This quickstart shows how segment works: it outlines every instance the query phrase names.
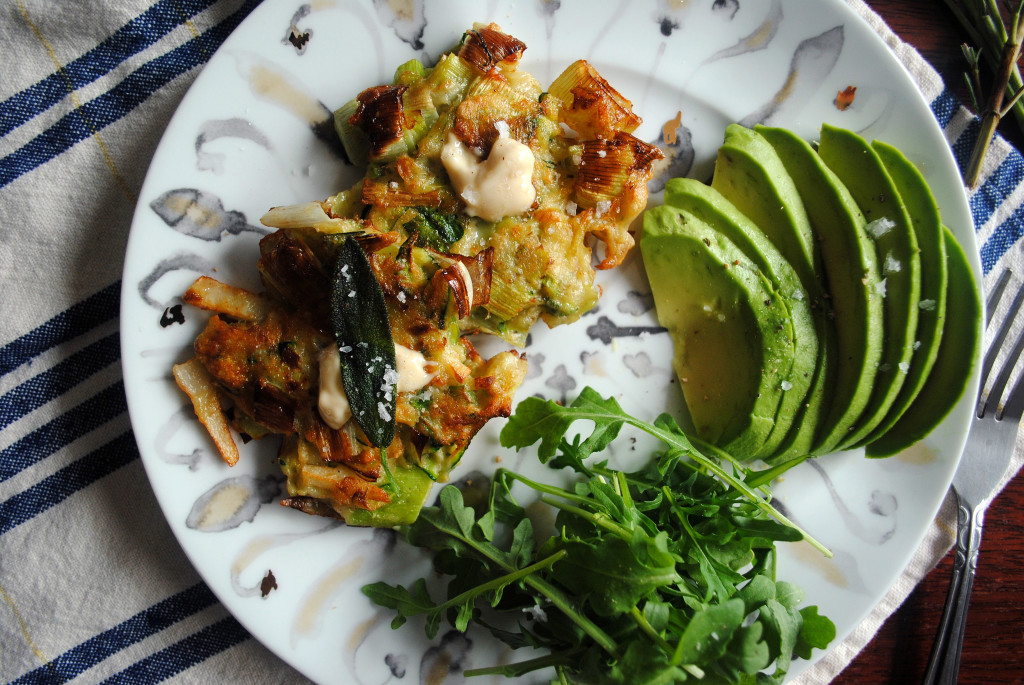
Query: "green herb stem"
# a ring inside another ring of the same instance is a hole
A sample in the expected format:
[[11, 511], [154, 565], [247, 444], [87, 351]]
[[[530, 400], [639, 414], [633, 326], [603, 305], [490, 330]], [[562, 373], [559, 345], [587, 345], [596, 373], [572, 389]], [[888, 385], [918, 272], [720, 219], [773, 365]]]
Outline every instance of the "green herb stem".
[[632, 539], [632, 534], [630, 530], [616, 523], [605, 515], [599, 514], [555, 500], [551, 498], [542, 496], [541, 501], [554, 507], [586, 519], [595, 525], [619, 537], [628, 542]]
[[[633, 606], [630, 611], [630, 615], [641, 631], [669, 656], [674, 656], [676, 652], [676, 648], [663, 638], [650, 624], [637, 606]], [[705, 676], [704, 670], [693, 664], [678, 665], [699, 680]]]
[[567, 554], [564, 549], [559, 551], [533, 564], [511, 572], [474, 587], [438, 605], [435, 610], [442, 613], [450, 608], [457, 607], [474, 599], [475, 597], [524, 579], [538, 571], [548, 568]]
[[[996, 79], [996, 84], [982, 113], [981, 129], [965, 173], [965, 180], [968, 186], [972, 188], [976, 186], [987, 149], [1005, 112], [1003, 105], [1004, 97], [1007, 93], [1007, 87], [1001, 87], [997, 84], [1009, 83], [1014, 68], [1021, 51], [1021, 41], [1020, 8], [1012, 26], [1009, 38], [1005, 37]], [[1019, 91], [1013, 95], [1019, 97]], [[1015, 100], [1011, 100], [1011, 105]]]
[[522, 581], [542, 594], [557, 608], [578, 626], [600, 646], [614, 658], [620, 658], [617, 642], [592, 621], [575, 609], [569, 599], [559, 590], [545, 581], [535, 576], [527, 576]]
[[507, 469], [501, 468], [496, 471], [495, 475], [495, 479], [499, 479], [510, 478], [521, 482], [537, 492], [552, 495], [581, 504], [591, 503], [592, 500], [584, 496], [578, 495], [565, 489], [549, 484], [535, 481], [519, 473]]
[[464, 675], [468, 677], [491, 675], [507, 675], [511, 674], [520, 675], [545, 668], [559, 666], [566, 663], [566, 654], [549, 654], [543, 656], [506, 665], [500, 665], [464, 670]]
[[[534, 575], [527, 574], [518, 579], [542, 594], [588, 635], [599, 645], [617, 659], [617, 643], [592, 621], [578, 612], [567, 598], [558, 589]], [[451, 535], [471, 547], [487, 559], [509, 572], [513, 573], [517, 571], [496, 553], [497, 549], [492, 546], [486, 547], [466, 535]], [[479, 588], [470, 591], [479, 594]]]
[[[1024, 79], [1017, 64], [1021, 47], [1021, 2], [1011, 12], [1011, 24], [1008, 30], [995, 0], [944, 0], [946, 4], [979, 49], [968, 56], [969, 65], [975, 74], [974, 83], [968, 80], [979, 114], [982, 118], [982, 128], [964, 175], [965, 184], [972, 188], [976, 185], [983, 161], [995, 132], [1002, 118], [1012, 113], [1020, 128], [1024, 131], [1024, 103], [1019, 96], [1024, 88]], [[987, 62], [994, 75], [990, 97], [983, 99], [980, 95], [981, 85], [977, 73], [977, 55]], [[1003, 98], [1009, 98], [1007, 104], [1003, 107]]]
[[799, 531], [809, 543], [829, 559], [834, 555], [830, 550], [785, 516], [768, 502], [765, 498], [742, 480], [729, 473], [716, 462], [697, 451], [689, 442], [669, 432], [634, 419], [627, 421], [632, 425], [660, 439], [676, 449], [684, 450], [693, 459], [702, 465], [710, 472], [724, 482], [743, 494], [765, 513], [781, 523]]

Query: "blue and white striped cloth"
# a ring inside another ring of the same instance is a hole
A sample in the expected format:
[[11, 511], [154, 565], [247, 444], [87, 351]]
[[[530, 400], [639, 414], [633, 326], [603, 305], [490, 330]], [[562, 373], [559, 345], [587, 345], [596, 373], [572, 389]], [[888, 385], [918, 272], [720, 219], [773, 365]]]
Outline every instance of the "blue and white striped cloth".
[[[304, 678], [251, 638], [200, 580], [166, 526], [141, 465], [127, 415], [119, 358], [119, 279], [131, 218], [147, 165], [167, 121], [201, 66], [256, 4], [256, 0], [80, 0], [11, 0], [2, 7], [4, 69], [0, 73], [0, 484], [0, 681], [21, 683], [80, 682], [305, 682]], [[1004, 141], [997, 139], [986, 166], [984, 183], [969, 196], [988, 284], [1004, 265], [1023, 262], [1020, 237], [1024, 229], [1024, 159]], [[858, 0], [848, 0], [888, 42], [918, 80], [962, 165], [967, 159], [979, 124], [943, 87], [937, 75]], [[848, 662], [950, 545], [949, 526], [936, 525], [900, 583], [863, 627], [800, 681], [825, 683]]]

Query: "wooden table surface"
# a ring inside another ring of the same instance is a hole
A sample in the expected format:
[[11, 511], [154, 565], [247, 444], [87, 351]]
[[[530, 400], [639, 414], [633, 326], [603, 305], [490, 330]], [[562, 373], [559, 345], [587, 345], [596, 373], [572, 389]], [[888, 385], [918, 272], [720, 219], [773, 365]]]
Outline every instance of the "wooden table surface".
[[[968, 684], [1024, 683], [1024, 476], [1010, 483], [991, 506], [985, 518], [982, 550], [969, 614], [959, 683]], [[839, 685], [897, 685], [921, 683], [948, 589], [953, 559], [951, 553], [930, 573], [857, 658], [833, 683]], [[945, 82], [967, 102], [966, 90], [962, 85], [965, 65], [959, 45], [969, 39], [942, 0], [866, 0], [902, 39], [913, 45], [943, 75]], [[1010, 119], [1000, 128], [1003, 135], [1020, 149], [1023, 138]]]

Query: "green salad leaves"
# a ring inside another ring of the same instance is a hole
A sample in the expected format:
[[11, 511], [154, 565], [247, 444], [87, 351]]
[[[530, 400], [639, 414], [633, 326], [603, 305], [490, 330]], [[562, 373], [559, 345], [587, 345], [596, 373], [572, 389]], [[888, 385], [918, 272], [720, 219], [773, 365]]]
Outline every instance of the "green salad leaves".
[[[625, 413], [616, 402], [587, 387], [569, 407], [532, 397], [522, 401], [500, 435], [503, 446], [522, 448], [539, 442], [538, 457], [553, 468], [569, 468], [576, 476], [568, 488], [540, 482], [501, 468], [494, 475], [487, 498], [469, 502], [455, 485], [442, 488], [437, 506], [423, 509], [417, 521], [403, 530], [409, 543], [432, 550], [436, 570], [449, 577], [446, 600], [435, 601], [423, 578], [408, 588], [377, 582], [362, 589], [373, 602], [397, 612], [391, 626], [398, 628], [411, 616], [425, 616], [427, 636], [434, 637], [445, 620], [462, 632], [474, 621], [513, 648], [532, 646], [550, 654], [512, 664], [467, 671], [466, 675], [501, 674], [514, 677], [551, 666], [561, 683], [780, 683], [794, 658], [809, 658], [813, 648], [824, 649], [835, 636], [835, 626], [813, 606], [800, 608], [804, 593], [795, 585], [775, 579], [775, 543], [807, 537], [771, 506], [762, 476], [723, 459], [724, 455], [705, 456], [667, 414], [650, 425]], [[666, 448], [638, 471], [626, 472], [585, 460], [607, 448], [626, 424], [660, 438]], [[511, 491], [525, 488], [555, 510], [555, 534], [539, 542], [531, 519]], [[590, 435], [565, 437], [580, 419], [592, 422]]]

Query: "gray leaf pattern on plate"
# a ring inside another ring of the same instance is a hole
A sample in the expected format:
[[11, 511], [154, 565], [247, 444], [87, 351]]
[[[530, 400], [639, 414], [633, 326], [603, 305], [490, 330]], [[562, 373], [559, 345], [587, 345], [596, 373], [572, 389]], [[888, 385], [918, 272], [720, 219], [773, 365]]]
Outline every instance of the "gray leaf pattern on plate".
[[546, 34], [549, 41], [549, 46], [554, 34], [555, 15], [561, 7], [561, 0], [535, 0], [538, 13], [544, 20]]
[[560, 364], [554, 368], [553, 375], [545, 381], [545, 385], [559, 392], [561, 401], [565, 403], [568, 393], [577, 387], [577, 381], [568, 372], [564, 364]]
[[640, 352], [636, 354], [627, 354], [623, 356], [623, 364], [638, 378], [645, 378], [651, 376], [657, 369], [654, 365], [649, 355], [645, 352]]
[[773, 0], [765, 20], [749, 34], [743, 37], [734, 45], [715, 53], [702, 62], [705, 64], [735, 56], [765, 49], [774, 38], [783, 19], [783, 14], [780, 0]]
[[262, 504], [268, 503], [279, 494], [281, 480], [271, 476], [259, 479], [246, 475], [225, 479], [200, 496], [194, 504], [186, 520], [186, 527], [202, 532], [220, 532], [235, 528], [254, 519]]
[[609, 375], [603, 365], [604, 360], [600, 352], [594, 352], [584, 351], [580, 353], [580, 358], [583, 368], [583, 375], [591, 377], [606, 377]]
[[396, 655], [390, 653], [385, 656], [385, 664], [389, 669], [391, 673], [394, 677], [400, 679], [405, 677], [407, 667], [408, 656], [404, 654], [400, 655]]
[[636, 337], [651, 334], [667, 332], [665, 328], [657, 326], [619, 326], [606, 317], [601, 315], [596, 324], [589, 326], [586, 330], [587, 335], [593, 340], [599, 340], [608, 346], [615, 338], [628, 337]]
[[673, 31], [679, 28], [679, 23], [671, 18], [666, 16], [662, 16], [657, 20], [662, 34], [667, 37], [671, 36]]
[[691, 172], [695, 158], [695, 152], [690, 129], [681, 123], [681, 110], [674, 119], [670, 119], [663, 127], [661, 135], [652, 144], [658, 147], [664, 154], [665, 158], [656, 174], [648, 183], [648, 188], [651, 193], [661, 192], [669, 179], [677, 177], [685, 177]]
[[712, 6], [712, 11], [715, 12], [722, 13], [728, 20], [732, 20], [740, 8], [738, 0], [715, 0]]
[[290, 24], [284, 36], [281, 40], [282, 44], [289, 44], [293, 46], [298, 54], [302, 55], [305, 51], [309, 41], [313, 34], [313, 29], [309, 28], [304, 30], [298, 26], [300, 20], [306, 17], [311, 12], [311, 6], [308, 4], [303, 4], [299, 8], [292, 16]]
[[194, 425], [195, 415], [191, 405], [185, 405], [177, 412], [173, 413], [161, 427], [154, 442], [154, 449], [166, 463], [186, 465], [192, 471], [198, 470], [200, 459], [208, 453], [200, 448], [195, 448], [188, 454], [172, 452], [166, 448], [172, 438], [183, 425]]
[[821, 477], [845, 525], [852, 534], [865, 542], [876, 545], [882, 545], [894, 535], [897, 529], [897, 500], [893, 494], [876, 490], [871, 493], [871, 498], [866, 506], [870, 513], [885, 520], [882, 527], [869, 525], [852, 511], [838, 491], [825, 469], [818, 461], [812, 459], [807, 462]]
[[177, 271], [189, 271], [202, 274], [214, 271], [215, 266], [203, 258], [192, 253], [183, 252], [161, 260], [152, 269], [138, 284], [138, 291], [142, 299], [150, 306], [162, 312], [169, 306], [172, 302], [161, 302], [150, 296], [149, 291], [164, 275]]
[[212, 120], [204, 122], [196, 138], [195, 144], [198, 170], [210, 170], [217, 174], [223, 173], [224, 154], [211, 152], [204, 149], [206, 143], [222, 138], [234, 138], [252, 141], [270, 152], [274, 148], [268, 137], [251, 122], [243, 118], [235, 117], [233, 118]]
[[442, 637], [439, 645], [429, 648], [424, 654], [420, 664], [420, 682], [435, 685], [442, 685], [446, 683], [464, 682], [461, 674], [464, 669], [463, 664], [473, 645], [472, 640], [464, 634], [452, 629]]
[[317, 138], [331, 149], [335, 155], [347, 161], [347, 157], [334, 127], [333, 111], [316, 97], [306, 90], [299, 78], [283, 69], [276, 64], [253, 55], [238, 58], [238, 69], [253, 95], [259, 99], [290, 114], [307, 125]]
[[627, 291], [626, 298], [618, 303], [617, 308], [619, 312], [637, 317], [642, 316], [654, 308], [653, 294], [649, 292], [642, 292], [635, 290]]
[[772, 124], [789, 120], [787, 110], [804, 108], [806, 99], [823, 83], [826, 76], [831, 72], [839, 57], [844, 41], [844, 28], [840, 25], [801, 42], [793, 54], [788, 73], [783, 85], [766, 104], [740, 121], [741, 125], [750, 128], [757, 124]]
[[374, 0], [374, 6], [381, 21], [385, 25], [393, 29], [397, 37], [409, 44], [412, 49], [418, 51], [424, 49], [423, 36], [427, 24], [424, 14], [423, 0]]
[[339, 521], [331, 521], [325, 525], [313, 531], [302, 533], [289, 533], [257, 536], [250, 540], [246, 544], [235, 557], [231, 567], [231, 586], [238, 596], [247, 597], [264, 594], [262, 586], [265, 573], [256, 584], [251, 586], [243, 584], [241, 577], [244, 572], [254, 564], [256, 560], [267, 552], [306, 538], [327, 532], [342, 525]]
[[249, 224], [242, 212], [225, 209], [220, 198], [214, 194], [194, 188], [178, 188], [167, 191], [151, 202], [149, 207], [170, 227], [181, 234], [209, 241], [220, 241], [224, 235], [235, 235], [247, 231], [265, 234], [266, 229]]
[[[397, 532], [389, 529], [359, 529], [357, 533], [362, 536], [358, 543], [349, 547], [346, 552], [327, 570], [312, 580], [305, 574], [299, 579], [305, 589], [291, 627], [291, 643], [294, 647], [301, 640], [314, 638], [321, 633], [325, 619], [337, 595], [345, 590], [353, 579], [365, 568], [371, 568], [377, 573], [387, 574], [385, 564], [392, 558], [397, 542]], [[353, 648], [357, 649], [364, 643], [358, 632], [354, 638]], [[369, 630], [376, 619], [364, 627]]]
[[538, 378], [543, 374], [543, 364], [545, 361], [545, 356], [541, 353], [531, 353], [528, 358], [529, 363], [526, 377], [524, 378], [527, 380]]

